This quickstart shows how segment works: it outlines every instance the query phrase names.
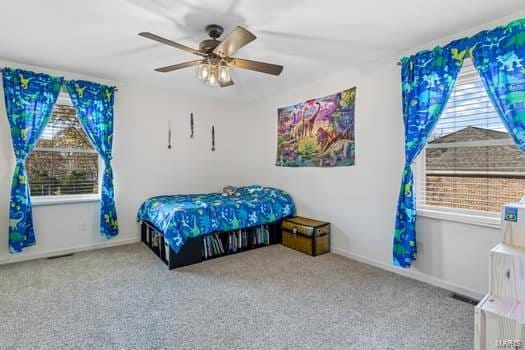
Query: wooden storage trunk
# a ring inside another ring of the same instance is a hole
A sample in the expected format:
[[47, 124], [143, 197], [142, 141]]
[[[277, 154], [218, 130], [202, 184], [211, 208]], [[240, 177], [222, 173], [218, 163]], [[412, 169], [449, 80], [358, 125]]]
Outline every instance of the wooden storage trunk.
[[321, 255], [330, 251], [330, 225], [329, 223], [302, 217], [293, 217], [283, 220], [281, 225], [282, 233], [282, 244], [288, 247], [313, 256]]

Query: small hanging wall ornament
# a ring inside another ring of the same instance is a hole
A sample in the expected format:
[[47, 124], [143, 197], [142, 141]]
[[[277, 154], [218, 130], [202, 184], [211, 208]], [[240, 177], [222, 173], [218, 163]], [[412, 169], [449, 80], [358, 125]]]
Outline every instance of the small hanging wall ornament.
[[190, 138], [194, 138], [194, 118], [193, 113], [190, 113]]
[[212, 147], [211, 149], [214, 153], [215, 149], [215, 130], [213, 125], [212, 128]]
[[171, 121], [168, 121], [168, 149], [171, 149], [172, 148], [171, 139]]

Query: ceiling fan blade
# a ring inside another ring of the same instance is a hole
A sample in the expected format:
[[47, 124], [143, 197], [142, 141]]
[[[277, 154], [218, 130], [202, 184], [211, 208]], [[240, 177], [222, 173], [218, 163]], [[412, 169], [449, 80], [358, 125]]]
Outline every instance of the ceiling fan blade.
[[219, 83], [221, 88], [226, 87], [228, 87], [234, 85], [234, 83], [230, 78], [230, 81], [222, 83]]
[[156, 68], [155, 71], [164, 73], [169, 72], [176, 70], [193, 66], [201, 64], [205, 62], [205, 60], [193, 60], [195, 61], [190, 61], [178, 64], [163, 67], [159, 68]]
[[222, 58], [230, 56], [238, 50], [252, 41], [256, 39], [256, 36], [244, 28], [239, 26], [237, 26], [231, 33], [227, 35], [224, 39], [213, 51], [213, 53]]
[[278, 76], [283, 70], [283, 66], [267, 63], [249, 60], [236, 58], [231, 58], [227, 60], [228, 65], [237, 68], [250, 70]]
[[175, 42], [164, 38], [149, 32], [142, 32], [138, 34], [138, 35], [170, 46], [183, 50], [187, 52], [195, 54], [200, 56], [207, 57], [207, 54], [184, 45]]

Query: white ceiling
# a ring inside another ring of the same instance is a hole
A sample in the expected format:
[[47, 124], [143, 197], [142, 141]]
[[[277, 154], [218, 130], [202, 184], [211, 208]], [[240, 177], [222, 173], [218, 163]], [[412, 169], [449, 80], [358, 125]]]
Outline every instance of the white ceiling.
[[[190, 93], [230, 100], [249, 100], [288, 89], [350, 67], [393, 55], [434, 40], [525, 9], [524, 0], [483, 0], [469, 1], [447, 0], [377, 0], [355, 1], [331, 0], [189, 0], [183, 1], [153, 0], [3, 0], [0, 9], [0, 58], [108, 79], [184, 90]], [[165, 74], [154, 72], [153, 68], [195, 59], [191, 54], [137, 37], [138, 32], [149, 31], [193, 47], [206, 37], [204, 27], [211, 22], [225, 26], [226, 34], [237, 25], [245, 26], [259, 38], [235, 54], [239, 57], [284, 65], [284, 72], [278, 77], [236, 69], [232, 74], [236, 86], [220, 89], [209, 88], [196, 79], [194, 68]]]

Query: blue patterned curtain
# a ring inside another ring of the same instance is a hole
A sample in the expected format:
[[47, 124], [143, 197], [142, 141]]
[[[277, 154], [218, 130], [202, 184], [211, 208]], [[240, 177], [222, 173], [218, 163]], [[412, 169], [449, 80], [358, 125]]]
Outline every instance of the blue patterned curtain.
[[63, 78], [50, 76], [45, 74], [9, 68], [4, 68], [3, 73], [3, 86], [7, 116], [10, 126], [13, 146], [16, 159], [16, 163], [12, 181], [9, 214], [9, 245], [11, 253], [21, 252], [25, 247], [34, 245], [36, 241], [33, 224], [30, 192], [25, 165], [25, 161], [34, 148], [48, 121], [62, 85]]
[[411, 166], [414, 160], [422, 151], [446, 104], [463, 63], [464, 58], [468, 53], [466, 40], [458, 40], [444, 47], [437, 47], [431, 51], [424, 51], [410, 57], [402, 59], [402, 100], [405, 131], [405, 163], [402, 175], [401, 185], [397, 208], [393, 247], [393, 258], [394, 264], [403, 267], [409, 267], [416, 256], [416, 234], [415, 230], [416, 216], [416, 210], [413, 183], [413, 173]]
[[114, 194], [113, 173], [111, 165], [112, 154], [113, 122], [114, 88], [87, 81], [78, 80], [76, 81], [66, 81], [66, 86], [77, 112], [83, 128], [88, 138], [103, 160], [105, 166], [103, 175], [101, 201], [100, 217], [101, 223], [101, 234], [110, 239], [118, 234], [118, 228], [117, 215], [115, 205]]
[[520, 149], [525, 152], [525, 18], [513, 22], [504, 27], [499, 27], [493, 30], [482, 32], [472, 38], [473, 44], [472, 56], [474, 64], [479, 73], [491, 100], [513, 140]]

